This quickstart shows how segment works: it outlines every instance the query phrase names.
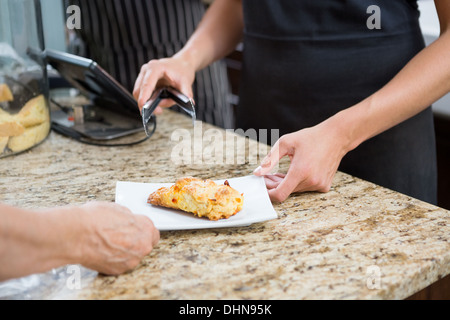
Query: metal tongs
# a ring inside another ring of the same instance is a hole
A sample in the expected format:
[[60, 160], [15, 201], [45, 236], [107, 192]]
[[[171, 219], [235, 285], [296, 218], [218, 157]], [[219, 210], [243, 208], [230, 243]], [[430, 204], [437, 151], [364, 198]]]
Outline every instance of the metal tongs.
[[195, 125], [196, 118], [195, 105], [194, 101], [188, 97], [177, 90], [171, 87], [165, 87], [155, 91], [151, 97], [148, 101], [143, 107], [142, 112], [143, 125], [147, 136], [151, 135], [149, 128], [149, 123], [154, 111], [158, 106], [161, 101], [165, 99], [171, 99], [182, 109], [191, 116], [193, 121], [193, 125]]

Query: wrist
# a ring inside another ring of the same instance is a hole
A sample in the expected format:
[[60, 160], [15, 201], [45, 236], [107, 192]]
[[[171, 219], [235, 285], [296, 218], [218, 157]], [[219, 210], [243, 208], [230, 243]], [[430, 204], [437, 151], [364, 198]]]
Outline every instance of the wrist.
[[362, 142], [359, 138], [356, 132], [355, 125], [352, 121], [350, 117], [352, 116], [351, 112], [344, 112], [347, 110], [344, 110], [329, 118], [323, 122], [319, 124], [323, 131], [325, 135], [331, 139], [333, 144], [338, 148], [341, 155], [343, 157], [348, 153], [357, 148]]
[[195, 47], [184, 47], [184, 48], [175, 54], [172, 58], [173, 58], [181, 62], [189, 69], [194, 73], [195, 73], [200, 70], [204, 67], [202, 62], [200, 58], [201, 55]]
[[343, 110], [326, 120], [325, 122], [328, 128], [332, 128], [332, 132], [336, 137], [339, 144], [345, 154], [357, 148], [361, 144], [372, 136], [373, 129], [368, 120], [367, 117], [364, 106], [359, 104], [350, 108]]
[[83, 229], [87, 228], [83, 225], [78, 207], [66, 207], [56, 208], [41, 214], [45, 224], [44, 228], [51, 230], [53, 230], [48, 237], [48, 241], [47, 245], [51, 252], [52, 259], [57, 261], [56, 263], [60, 265], [77, 264], [83, 259], [84, 255], [82, 244], [85, 233]]
[[86, 216], [88, 214], [82, 206], [74, 206], [72, 207], [67, 207], [62, 214], [66, 214], [67, 218], [66, 223], [69, 224], [65, 227], [66, 231], [66, 236], [67, 241], [64, 249], [69, 253], [68, 257], [71, 261], [72, 264], [81, 264], [83, 265], [91, 259], [90, 250], [93, 244], [91, 243], [91, 236], [95, 231], [93, 230], [89, 220]]

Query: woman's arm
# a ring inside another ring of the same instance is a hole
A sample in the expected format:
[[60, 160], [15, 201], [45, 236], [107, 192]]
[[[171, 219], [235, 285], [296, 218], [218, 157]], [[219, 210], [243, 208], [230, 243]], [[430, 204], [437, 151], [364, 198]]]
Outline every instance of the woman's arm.
[[381, 133], [421, 112], [450, 91], [450, 0], [436, 0], [435, 3], [439, 16], [441, 28], [441, 35], [437, 40], [418, 54], [400, 71], [396, 77], [380, 90], [359, 104], [342, 112], [336, 116], [343, 126], [350, 125], [351, 130], [345, 130], [350, 143], [349, 150], [354, 149], [363, 142]]
[[[387, 130], [419, 113], [450, 91], [450, 0], [435, 0], [441, 26], [441, 34], [438, 40], [423, 50], [417, 55], [387, 84], [381, 89], [363, 101], [352, 107], [342, 111], [315, 127], [282, 137], [275, 145], [271, 152], [255, 172], [258, 175], [267, 175], [266, 180], [271, 198], [275, 201], [283, 201], [293, 192], [313, 191], [326, 192], [330, 189], [333, 178], [343, 157], [350, 151], [356, 148], [365, 141]], [[287, 175], [268, 175], [280, 159], [286, 155], [290, 156], [292, 161]]]
[[[156, 87], [164, 85], [169, 85], [178, 89], [192, 98], [192, 91], [191, 87], [194, 81], [195, 73], [204, 68], [213, 62], [225, 56], [234, 50], [242, 37], [243, 29], [243, 17], [241, 0], [215, 0], [204, 16], [197, 29], [186, 44], [182, 50], [170, 58], [157, 60], [153, 60], [143, 66], [136, 82], [133, 95], [137, 99], [140, 110], [149, 98]], [[162, 103], [161, 106], [168, 107], [174, 104], [168, 103]]]
[[210, 64], [222, 58], [233, 51], [242, 38], [243, 32], [243, 21], [242, 0], [215, 0], [207, 11], [194, 34], [191, 37], [182, 50], [174, 56], [180, 58], [190, 63], [195, 70], [198, 71], [206, 67]]

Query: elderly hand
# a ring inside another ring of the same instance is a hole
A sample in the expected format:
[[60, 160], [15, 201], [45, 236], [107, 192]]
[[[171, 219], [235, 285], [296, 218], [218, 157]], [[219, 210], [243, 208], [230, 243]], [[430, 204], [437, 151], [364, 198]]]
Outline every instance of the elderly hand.
[[0, 203], [0, 247], [0, 281], [46, 272], [54, 268], [70, 264], [79, 264], [104, 274], [117, 275], [134, 269], [146, 255], [150, 253], [159, 240], [160, 235], [150, 219], [144, 216], [134, 215], [126, 208], [114, 203], [94, 202], [79, 206], [56, 207], [51, 209], [29, 210], [12, 207]]
[[128, 209], [119, 205], [112, 203], [93, 202], [82, 206], [75, 210], [79, 213], [78, 225], [81, 230], [79, 236], [80, 254], [81, 252], [80, 260], [81, 264], [88, 268], [98, 271], [103, 274], [114, 275], [120, 274], [135, 268], [145, 256], [149, 254], [158, 242], [160, 237], [159, 231], [154, 226], [151, 220], [144, 216], [132, 214]]
[[[334, 128], [331, 122], [325, 122], [317, 126], [286, 135], [280, 138], [263, 161], [260, 167], [255, 170], [254, 174], [258, 176], [264, 176], [270, 197], [273, 202], [284, 202], [292, 193], [312, 191], [323, 192], [327, 192], [331, 189], [332, 182], [342, 159], [347, 152], [347, 142], [338, 131], [336, 125]], [[279, 160], [288, 155], [291, 159], [291, 163], [287, 174], [271, 174], [272, 169], [278, 164]]]

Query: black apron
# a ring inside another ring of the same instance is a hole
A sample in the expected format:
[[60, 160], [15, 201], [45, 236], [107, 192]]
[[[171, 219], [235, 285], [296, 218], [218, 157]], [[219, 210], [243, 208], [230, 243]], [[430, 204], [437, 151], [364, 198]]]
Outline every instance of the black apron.
[[[397, 0], [243, 0], [244, 18], [244, 57], [240, 93], [240, 105], [237, 109], [237, 127], [244, 129], [280, 129], [281, 135], [316, 125], [340, 111], [354, 105], [374, 93], [388, 82], [425, 46], [418, 20], [419, 14], [416, 1]], [[437, 203], [437, 176], [434, 128], [432, 110], [428, 108], [416, 116], [364, 143], [344, 157], [339, 170], [433, 204]], [[370, 5], [377, 5], [381, 12], [380, 29], [368, 29], [367, 20], [371, 18], [373, 11], [367, 12]]]

